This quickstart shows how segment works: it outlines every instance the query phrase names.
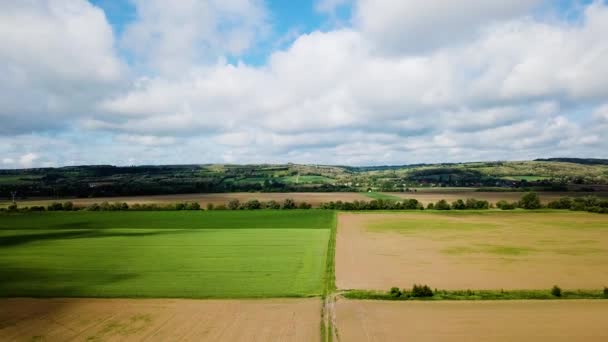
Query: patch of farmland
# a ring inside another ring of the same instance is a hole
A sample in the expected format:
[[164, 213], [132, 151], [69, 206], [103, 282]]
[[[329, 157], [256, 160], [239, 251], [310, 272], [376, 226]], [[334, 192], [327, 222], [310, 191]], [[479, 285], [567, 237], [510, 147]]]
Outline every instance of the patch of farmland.
[[0, 216], [0, 297], [144, 297], [177, 298], [285, 297], [318, 295], [323, 291], [325, 264], [329, 234], [334, 219], [332, 212], [309, 211], [221, 212], [134, 212], [110, 213], [74, 212]]
[[[109, 197], [89, 198], [57, 199], [30, 199], [23, 201], [18, 201], [21, 206], [46, 205], [59, 201], [59, 202], [68, 200], [73, 202], [73, 204], [86, 206], [94, 203], [111, 202], [125, 202], [129, 204], [150, 204], [154, 203], [159, 204], [165, 204], [188, 201], [189, 202], [198, 202], [203, 208], [208, 204], [212, 204], [216, 205], [225, 204], [234, 199], [244, 202], [256, 199], [262, 201], [268, 201], [273, 200], [281, 202], [288, 198], [300, 202], [306, 202], [318, 207], [321, 203], [342, 200], [340, 201], [370, 200], [363, 193], [349, 192], [311, 192], [307, 193], [303, 192], [293, 193], [264, 193], [244, 192], [242, 193], [216, 193], [194, 194], [165, 195], [143, 196]], [[9, 205], [10, 201], [0, 201], [0, 207], [5, 207]]]
[[[421, 190], [416, 192], [396, 193], [386, 193], [386, 194], [405, 199], [415, 198], [426, 206], [429, 203], [435, 203], [443, 198], [450, 203], [459, 199], [474, 198], [480, 200], [486, 200], [491, 203], [495, 203], [501, 200], [505, 200], [511, 202], [519, 201], [525, 192], [486, 192], [466, 190], [443, 190], [436, 188], [434, 189]], [[608, 198], [608, 193], [604, 192], [537, 192], [540, 198], [542, 203], [546, 204], [551, 201], [564, 197], [576, 197], [595, 196], [603, 198]]]
[[173, 300], [87, 299], [0, 299], [0, 341], [65, 341], [69, 340], [104, 341], [108, 340], [205, 341], [318, 341], [320, 326], [319, 316], [321, 301], [317, 298], [301, 299], [225, 300]]
[[338, 288], [386, 290], [393, 286], [408, 288], [415, 283], [427, 284], [437, 289], [547, 289], [556, 284], [566, 289], [602, 289], [608, 282], [608, 222], [603, 215], [579, 212], [509, 212], [494, 211], [474, 212], [425, 212], [385, 214], [340, 214], [338, 222], [336, 265], [336, 281]]
[[337, 311], [336, 317], [339, 336], [344, 341], [515, 341], [525, 342], [552, 341], [608, 341], [608, 319], [605, 314], [608, 309], [608, 301], [502, 301], [480, 302], [399, 302], [348, 300], [339, 300], [336, 305]]

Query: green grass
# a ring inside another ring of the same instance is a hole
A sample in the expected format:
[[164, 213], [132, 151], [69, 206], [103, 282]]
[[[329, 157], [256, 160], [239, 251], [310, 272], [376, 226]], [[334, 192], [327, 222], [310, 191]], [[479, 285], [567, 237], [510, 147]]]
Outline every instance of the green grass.
[[551, 177], [535, 175], [528, 175], [524, 176], [507, 176], [501, 177], [502, 179], [513, 180], [522, 181], [522, 180], [535, 182], [536, 181], [551, 179]]
[[351, 290], [343, 293], [344, 297], [350, 299], [381, 300], [397, 300], [401, 301], [408, 300], [423, 300], [427, 301], [450, 300], [544, 300], [567, 299], [608, 299], [608, 296], [604, 295], [602, 290], [573, 290], [571, 291], [563, 290], [561, 297], [552, 296], [550, 288], [546, 290], [462, 290], [443, 291], [445, 290], [434, 291], [433, 297], [412, 297], [407, 290], [399, 297], [394, 297], [389, 292], [358, 290]]
[[334, 219], [334, 212], [310, 211], [218, 212], [93, 212], [43, 213], [0, 216], [0, 296], [57, 297], [149, 297], [172, 298], [243, 298], [309, 296], [321, 295], [325, 292], [327, 248]]
[[323, 176], [313, 175], [304, 175], [300, 176], [285, 176], [280, 178], [279, 180], [285, 183], [290, 184], [332, 184], [336, 182], [336, 179], [331, 178]]
[[19, 214], [0, 214], [0, 229], [100, 229], [113, 228], [176, 229], [213, 229], [284, 228], [329, 229], [334, 219], [334, 212], [322, 210], [294, 210], [222, 211], [216, 211], [138, 211], [94, 212], [81, 211], [69, 212], [50, 212]]
[[364, 195], [372, 199], [377, 200], [387, 200], [398, 201], [402, 201], [403, 199], [397, 196], [391, 195], [385, 193], [377, 192], [365, 192]]

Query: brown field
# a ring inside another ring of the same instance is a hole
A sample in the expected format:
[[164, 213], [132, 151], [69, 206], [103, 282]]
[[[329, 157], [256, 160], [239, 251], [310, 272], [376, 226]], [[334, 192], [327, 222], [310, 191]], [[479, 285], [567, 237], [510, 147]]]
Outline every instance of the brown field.
[[[254, 199], [265, 201], [275, 200], [280, 202], [288, 198], [294, 199], [297, 203], [304, 201], [318, 207], [321, 203], [333, 201], [368, 201], [373, 200], [364, 193], [350, 192], [333, 192], [325, 193], [321, 192], [301, 193], [211, 193], [141, 196], [82, 198], [63, 198], [59, 199], [39, 198], [33, 198], [17, 202], [20, 206], [47, 205], [54, 202], [72, 201], [75, 205], [86, 206], [94, 203], [111, 202], [125, 202], [129, 204], [167, 204], [186, 201], [191, 202], [197, 202], [204, 208], [209, 202], [215, 205], [226, 204], [233, 199], [237, 199], [243, 202]], [[415, 198], [425, 205], [432, 202], [436, 202], [442, 199], [452, 202], [458, 199], [474, 198], [495, 203], [500, 200], [517, 201], [523, 196], [524, 192], [477, 192], [463, 188], [443, 190], [435, 188], [431, 189], [422, 189], [415, 193], [386, 193], [386, 194], [406, 199]], [[544, 203], [567, 196], [572, 197], [580, 197], [592, 195], [608, 199], [608, 192], [539, 192], [542, 202]], [[0, 207], [5, 207], [9, 205], [9, 201], [0, 201]]]
[[[456, 200], [461, 199], [474, 198], [480, 200], [486, 200], [491, 203], [495, 203], [501, 200], [505, 200], [511, 202], [517, 201], [526, 193], [522, 192], [480, 192], [460, 189], [452, 190], [429, 189], [428, 191], [420, 190], [414, 193], [410, 192], [404, 193], [386, 193], [386, 194], [408, 199], [414, 198], [426, 205], [429, 203], [434, 203], [442, 199], [444, 199], [450, 203]], [[604, 192], [538, 192], [542, 203], [546, 204], [551, 201], [564, 197], [574, 197], [595, 196], [604, 198], [608, 198], [608, 193]]]
[[[273, 200], [281, 202], [289, 197], [297, 202], [304, 201], [318, 207], [321, 203], [340, 200], [343, 201], [370, 200], [362, 193], [349, 192], [315, 193], [246, 193], [213, 193], [143, 196], [84, 198], [56, 199], [30, 199], [18, 202], [21, 206], [43, 205], [47, 205], [53, 202], [71, 201], [75, 204], [85, 206], [95, 203], [110, 202], [125, 202], [129, 204], [133, 204], [137, 203], [142, 204], [167, 204], [186, 201], [191, 202], [197, 202], [204, 208], [209, 202], [215, 205], [226, 204], [231, 200], [237, 199], [243, 202], [249, 200], [256, 199], [262, 201], [268, 201]], [[6, 206], [10, 204], [8, 201], [0, 202], [0, 206]]]
[[608, 220], [605, 215], [577, 212], [513, 212], [490, 211], [482, 213], [452, 212], [448, 213], [419, 212], [388, 214], [339, 214], [336, 255], [336, 282], [339, 289], [364, 289], [387, 290], [393, 286], [408, 288], [415, 283], [422, 283], [438, 289], [547, 289], [556, 284], [567, 289], [601, 289], [608, 284]]
[[321, 302], [318, 298], [300, 299], [230, 300], [182, 300], [140, 299], [136, 300], [124, 299], [0, 299], [0, 341], [162, 341], [318, 341], [320, 337], [320, 318]]
[[337, 326], [341, 341], [517, 341], [521, 342], [556, 341], [608, 341], [608, 301], [500, 301], [478, 302], [402, 302], [339, 300], [337, 304]]

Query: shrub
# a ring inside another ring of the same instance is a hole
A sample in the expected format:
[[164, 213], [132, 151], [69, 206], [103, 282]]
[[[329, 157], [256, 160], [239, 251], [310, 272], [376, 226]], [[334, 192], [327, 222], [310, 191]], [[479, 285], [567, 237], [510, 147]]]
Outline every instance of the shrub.
[[449, 210], [451, 209], [450, 205], [447, 201], [442, 199], [435, 204], [434, 209], [439, 210]]
[[221, 204], [217, 206], [216, 205], [215, 210], [227, 210], [227, 206], [225, 204]]
[[62, 206], [62, 210], [68, 211], [72, 211], [74, 208], [74, 206], [72, 202], [68, 201], [66, 202], [64, 202]]
[[234, 199], [230, 201], [229, 201], [228, 205], [228, 209], [232, 210], [236, 210], [240, 208], [240, 201], [238, 199]]
[[502, 210], [512, 210], [516, 208], [518, 204], [514, 203], [510, 203], [504, 200], [503, 200], [496, 202], [496, 207]]
[[212, 203], [207, 203], [206, 205], [206, 209], [209, 210], [214, 210], [214, 204]]
[[201, 208], [200, 204], [197, 202], [191, 202], [187, 204], [187, 206], [186, 210], [200, 210]]
[[522, 197], [519, 202], [519, 207], [526, 209], [537, 209], [541, 208], [541, 204], [540, 199], [536, 193], [534, 192], [529, 192], [522, 196]]
[[548, 208], [555, 209], [570, 209], [572, 206], [572, 199], [568, 197], [564, 197], [557, 200], [552, 201], [548, 203]]
[[608, 287], [604, 287], [603, 292], [604, 297], [608, 298]]
[[299, 202], [298, 209], [311, 209], [312, 207], [312, 205], [306, 202], [301, 202], [300, 204]]
[[555, 284], [551, 290], [551, 294], [556, 297], [561, 297], [562, 293], [561, 288], [556, 285]]
[[433, 292], [431, 288], [429, 286], [425, 285], [420, 285], [414, 284], [413, 288], [412, 289], [412, 296], [415, 297], [431, 297], [433, 296]]
[[466, 209], [489, 209], [490, 205], [491, 204], [487, 201], [483, 200], [477, 200], [473, 198], [468, 198], [465, 203]]
[[15, 203], [11, 204], [7, 207], [7, 211], [13, 212], [18, 210], [18, 208], [17, 204], [13, 204]]
[[285, 199], [282, 206], [282, 209], [296, 209], [296, 205], [295, 200], [287, 198], [289, 199]]
[[92, 211], [99, 211], [100, 209], [100, 205], [96, 203], [94, 203], [90, 205], [85, 208], [85, 210]]
[[402, 294], [401, 290], [397, 287], [392, 287], [389, 292], [391, 296], [392, 297], [397, 298], [401, 296]]
[[62, 204], [57, 202], [53, 202], [47, 206], [47, 210], [50, 211], [59, 211], [63, 210], [63, 206]]
[[281, 204], [274, 200], [270, 200], [264, 204], [264, 207], [268, 209], [272, 209], [276, 210], [281, 208]]
[[255, 199], [247, 201], [244, 205], [245, 209], [252, 210], [262, 209], [261, 208], [261, 203], [257, 200]]
[[467, 209], [467, 207], [465, 203], [462, 199], [455, 200], [457, 201], [452, 202], [452, 209], [458, 210], [462, 210]]
[[434, 203], [428, 203], [427, 208], [427, 209], [432, 210], [434, 209]]

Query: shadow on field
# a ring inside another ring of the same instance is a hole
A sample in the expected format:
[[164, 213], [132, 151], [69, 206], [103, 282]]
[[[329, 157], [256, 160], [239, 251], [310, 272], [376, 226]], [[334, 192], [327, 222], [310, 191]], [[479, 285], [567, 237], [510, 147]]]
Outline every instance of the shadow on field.
[[185, 229], [177, 230], [163, 230], [143, 232], [127, 232], [113, 231], [105, 229], [89, 229], [87, 230], [67, 231], [36, 233], [27, 233], [4, 236], [0, 236], [0, 248], [5, 247], [12, 247], [34, 242], [57, 240], [64, 240], [86, 238], [97, 238], [120, 237], [137, 237], [163, 235], [178, 234], [190, 232], [193, 231]]

